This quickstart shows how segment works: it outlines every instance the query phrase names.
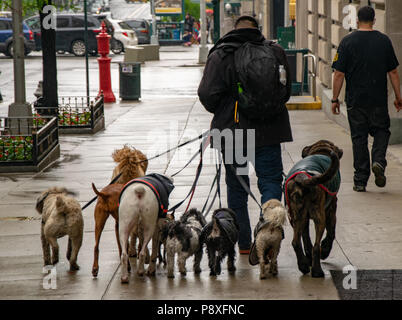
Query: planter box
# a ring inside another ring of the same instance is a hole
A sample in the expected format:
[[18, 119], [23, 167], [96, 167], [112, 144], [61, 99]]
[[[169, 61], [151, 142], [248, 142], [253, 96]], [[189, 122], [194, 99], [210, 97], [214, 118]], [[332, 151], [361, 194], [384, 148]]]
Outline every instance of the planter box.
[[59, 136], [59, 131], [56, 117], [42, 117], [40, 123], [36, 118], [26, 117], [0, 117], [0, 173], [25, 172], [37, 172], [42, 170], [60, 157]]
[[[86, 97], [81, 96], [71, 97], [59, 97], [58, 116], [58, 121], [59, 129], [61, 134], [93, 134], [105, 128], [104, 113], [104, 103], [103, 94], [90, 102], [88, 102]], [[39, 114], [41, 114], [51, 111], [47, 109], [39, 107], [34, 107]]]

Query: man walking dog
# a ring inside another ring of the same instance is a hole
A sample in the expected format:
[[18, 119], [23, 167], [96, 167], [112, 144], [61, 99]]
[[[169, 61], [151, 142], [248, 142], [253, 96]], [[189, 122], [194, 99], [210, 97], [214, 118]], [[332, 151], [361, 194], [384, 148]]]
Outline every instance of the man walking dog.
[[340, 104], [338, 99], [345, 77], [346, 79], [346, 99], [348, 119], [350, 127], [353, 146], [354, 166], [355, 171], [354, 178], [354, 192], [365, 192], [370, 175], [370, 157], [368, 147], [368, 134], [374, 137], [374, 141], [372, 149], [372, 164], [371, 169], [375, 176], [375, 184], [379, 187], [386, 187], [385, 169], [387, 165], [386, 154], [390, 136], [390, 120], [388, 109], [387, 74], [389, 75], [395, 94], [396, 99], [394, 103], [398, 113], [402, 108], [402, 101], [400, 89], [400, 81], [397, 69], [399, 64], [390, 39], [379, 31], [372, 30], [375, 22], [375, 10], [368, 5], [360, 9], [358, 13], [358, 30], [345, 37], [340, 44], [332, 66], [335, 70], [333, 81], [333, 89], [332, 112], [337, 116], [340, 112]]
[[[258, 187], [262, 196], [261, 204], [273, 199], [281, 200], [282, 194], [282, 170], [281, 143], [292, 141], [292, 136], [288, 112], [285, 105], [291, 95], [291, 79], [288, 62], [284, 50], [278, 45], [265, 39], [258, 28], [258, 22], [251, 16], [242, 16], [236, 21], [234, 29], [219, 40], [211, 50], [206, 64], [203, 77], [198, 90], [199, 97], [206, 110], [214, 114], [210, 129], [226, 130], [242, 130], [243, 139], [239, 138], [233, 134], [233, 146], [228, 147], [225, 143], [226, 150], [222, 150], [225, 165], [228, 203], [229, 208], [235, 211], [240, 228], [239, 247], [241, 254], [248, 254], [251, 244], [251, 229], [248, 211], [248, 194], [240, 183], [233, 169], [248, 165], [237, 163], [235, 158], [232, 168], [231, 161], [225, 157], [229, 148], [234, 155], [239, 149], [243, 152], [247, 149], [244, 142], [248, 130], [255, 130], [255, 161], [254, 165], [258, 179]], [[248, 186], [250, 185], [248, 175], [241, 175]]]

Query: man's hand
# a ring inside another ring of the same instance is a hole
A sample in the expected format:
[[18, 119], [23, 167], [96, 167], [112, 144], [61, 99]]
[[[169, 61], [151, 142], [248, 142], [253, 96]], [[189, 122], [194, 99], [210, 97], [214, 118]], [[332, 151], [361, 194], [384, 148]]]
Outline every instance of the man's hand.
[[397, 99], [399, 98], [397, 98], [394, 103], [395, 106], [397, 111], [398, 112], [402, 110], [402, 98]]
[[336, 103], [332, 103], [332, 113], [335, 115], [339, 115], [340, 113], [340, 103], [338, 102], [334, 102]]

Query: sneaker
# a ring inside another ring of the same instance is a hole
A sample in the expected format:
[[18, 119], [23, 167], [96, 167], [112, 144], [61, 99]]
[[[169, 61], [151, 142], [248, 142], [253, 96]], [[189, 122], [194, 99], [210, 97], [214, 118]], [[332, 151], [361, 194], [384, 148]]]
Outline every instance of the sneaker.
[[386, 178], [384, 174], [385, 170], [383, 166], [376, 162], [374, 162], [372, 168], [372, 170], [375, 176], [375, 185], [381, 188], [385, 187], [386, 183]]
[[366, 188], [365, 186], [355, 185], [354, 184], [353, 190], [356, 192], [366, 192]]

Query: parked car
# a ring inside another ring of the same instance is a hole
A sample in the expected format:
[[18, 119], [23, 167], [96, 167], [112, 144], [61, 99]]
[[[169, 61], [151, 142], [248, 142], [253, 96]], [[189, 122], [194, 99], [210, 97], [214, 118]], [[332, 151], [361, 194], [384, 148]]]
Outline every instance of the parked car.
[[138, 44], [150, 44], [150, 26], [146, 19], [133, 19], [131, 20], [125, 20], [124, 22], [132, 28], [136, 33], [136, 35], [138, 39]]
[[[56, 40], [56, 51], [60, 51], [73, 53], [76, 56], [84, 56], [85, 52], [84, 31], [85, 33], [84, 18], [84, 14], [80, 13], [79, 14], [73, 13], [57, 13]], [[88, 52], [92, 55], [97, 55], [97, 43], [96, 36], [100, 31], [100, 23], [93, 15], [88, 15], [87, 20], [88, 34]], [[24, 20], [28, 26], [32, 29], [34, 35], [36, 50], [41, 50], [41, 33], [39, 16], [37, 15]]]
[[114, 30], [113, 37], [111, 45], [111, 49], [113, 53], [118, 54], [124, 51], [127, 46], [133, 46], [138, 44], [138, 40], [135, 31], [128, 25], [124, 21], [120, 20], [108, 19], [112, 25]]
[[[10, 18], [0, 17], [0, 52], [12, 58], [13, 54], [13, 40], [12, 19]], [[35, 49], [35, 45], [33, 33], [29, 28], [27, 24], [23, 23], [24, 45], [24, 51], [26, 56]]]

